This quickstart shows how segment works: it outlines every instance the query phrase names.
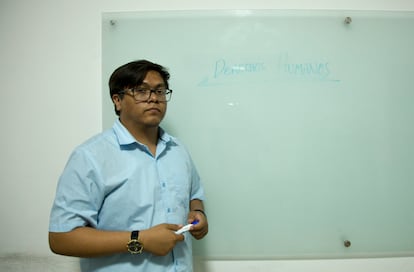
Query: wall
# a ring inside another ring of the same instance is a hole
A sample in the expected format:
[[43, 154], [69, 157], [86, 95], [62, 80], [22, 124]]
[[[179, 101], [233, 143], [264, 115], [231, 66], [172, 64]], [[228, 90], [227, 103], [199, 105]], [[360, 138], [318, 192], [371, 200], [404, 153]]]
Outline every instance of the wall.
[[[217, 0], [202, 2], [188, 0], [174, 1], [153, 0], [144, 2], [123, 0], [114, 1], [46, 0], [31, 1], [17, 0], [0, 0], [0, 31], [1, 35], [0, 52], [0, 80], [2, 87], [3, 104], [0, 110], [2, 129], [0, 145], [1, 151], [0, 230], [0, 271], [75, 271], [76, 259], [54, 256], [50, 253], [47, 243], [48, 218], [57, 180], [71, 150], [82, 141], [101, 130], [101, 11], [208, 9], [347, 9], [380, 10], [414, 10], [414, 2], [403, 0], [387, 1], [363, 0], [341, 1], [317, 0], [310, 2], [304, 0], [266, 1], [229, 0], [225, 2]], [[351, 269], [355, 271], [414, 271], [414, 258], [395, 258], [387, 259], [272, 261], [216, 261], [198, 262], [197, 271], [343, 271]]]

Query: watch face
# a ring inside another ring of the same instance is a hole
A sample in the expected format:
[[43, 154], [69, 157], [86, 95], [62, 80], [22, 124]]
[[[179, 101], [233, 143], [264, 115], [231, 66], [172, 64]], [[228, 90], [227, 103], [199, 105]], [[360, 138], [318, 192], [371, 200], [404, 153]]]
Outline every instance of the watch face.
[[133, 254], [137, 254], [142, 252], [143, 248], [141, 244], [136, 240], [131, 240], [128, 244], [128, 251]]

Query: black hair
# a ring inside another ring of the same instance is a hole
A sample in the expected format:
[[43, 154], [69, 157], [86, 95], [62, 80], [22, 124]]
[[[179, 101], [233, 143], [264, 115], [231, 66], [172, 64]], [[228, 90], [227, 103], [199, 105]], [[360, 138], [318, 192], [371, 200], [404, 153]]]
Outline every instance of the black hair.
[[[134, 87], [142, 84], [142, 83], [146, 76], [149, 71], [155, 71], [159, 73], [163, 79], [166, 86], [168, 89], [168, 82], [170, 75], [166, 68], [158, 64], [151, 62], [147, 60], [139, 60], [130, 62], [119, 67], [113, 72], [109, 80], [109, 84], [110, 94], [111, 99], [114, 94], [118, 94], [126, 88]], [[119, 116], [120, 112], [116, 109], [115, 105], [115, 113]]]

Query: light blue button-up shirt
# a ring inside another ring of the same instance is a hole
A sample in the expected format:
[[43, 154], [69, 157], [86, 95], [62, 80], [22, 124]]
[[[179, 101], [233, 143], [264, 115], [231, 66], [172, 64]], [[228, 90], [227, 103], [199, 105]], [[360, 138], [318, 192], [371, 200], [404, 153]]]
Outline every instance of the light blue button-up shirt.
[[[163, 223], [186, 224], [190, 200], [195, 199], [204, 200], [204, 195], [199, 176], [189, 154], [183, 145], [175, 138], [161, 130], [155, 156], [152, 155], [146, 146], [137, 142], [118, 119], [114, 124], [113, 128], [95, 136], [76, 148], [71, 155], [59, 180], [55, 200], [52, 208], [49, 228], [49, 232], [66, 232], [81, 226], [90, 226], [98, 229], [126, 231], [147, 229], [153, 226]], [[137, 255], [132, 255], [128, 253], [96, 258], [86, 258], [81, 260], [82, 271], [116, 272], [139, 271], [161, 272], [170, 271], [192, 271], [192, 253], [191, 236], [186, 232], [184, 242], [179, 242], [168, 256], [156, 256], [147, 252]]]

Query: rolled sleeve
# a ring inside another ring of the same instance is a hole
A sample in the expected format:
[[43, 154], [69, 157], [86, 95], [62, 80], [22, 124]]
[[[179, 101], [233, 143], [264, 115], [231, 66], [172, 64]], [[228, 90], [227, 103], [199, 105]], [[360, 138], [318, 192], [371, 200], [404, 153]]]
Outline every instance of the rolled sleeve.
[[96, 227], [97, 225], [99, 207], [100, 207], [103, 200], [103, 188], [99, 181], [101, 180], [98, 172], [94, 166], [93, 162], [85, 150], [77, 149], [71, 155], [59, 180], [56, 193], [55, 201], [51, 211], [49, 231], [54, 232], [65, 232], [70, 231], [77, 227], [86, 226]]

